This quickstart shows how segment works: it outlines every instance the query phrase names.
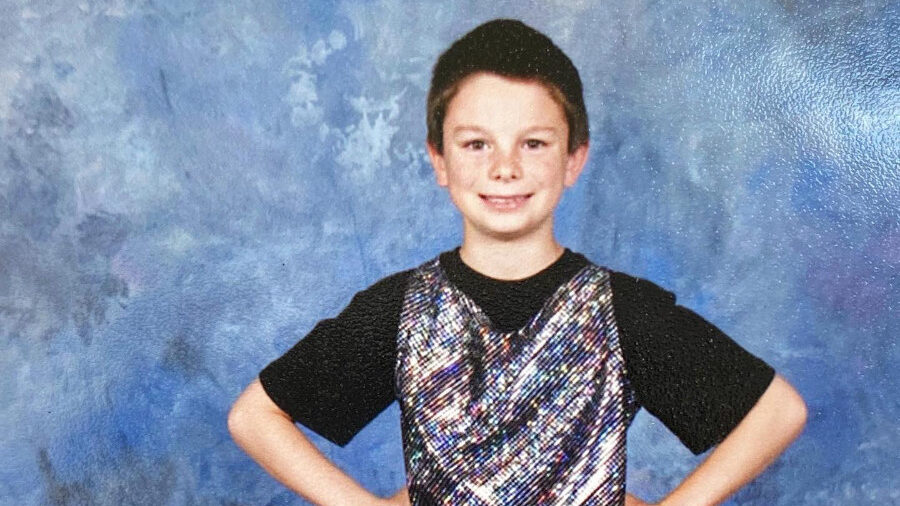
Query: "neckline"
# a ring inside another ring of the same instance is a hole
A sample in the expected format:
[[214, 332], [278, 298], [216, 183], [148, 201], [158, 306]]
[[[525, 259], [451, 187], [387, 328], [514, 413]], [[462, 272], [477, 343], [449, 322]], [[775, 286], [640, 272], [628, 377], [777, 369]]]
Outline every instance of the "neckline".
[[[503, 280], [485, 275], [473, 269], [464, 263], [459, 254], [460, 246], [439, 255], [435, 265], [450, 288], [463, 303], [467, 311], [484, 331], [499, 335], [507, 336], [519, 334], [533, 334], [538, 324], [547, 319], [547, 313], [551, 307], [556, 305], [563, 292], [572, 287], [573, 282], [590, 263], [584, 256], [565, 247], [563, 254], [552, 263], [540, 271], [528, 277], [516, 280]], [[541, 285], [556, 284], [552, 292], [547, 295], [537, 311], [531, 315], [523, 326], [517, 329], [503, 330], [491, 320], [486, 311], [460, 286], [459, 281], [464, 285], [472, 285], [477, 282], [500, 287], [521, 287], [525, 289], [539, 289]]]
[[560, 276], [565, 275], [567, 271], [574, 273], [576, 264], [586, 263], [586, 258], [565, 246], [563, 252], [556, 260], [539, 271], [527, 277], [513, 280], [508, 280], [491, 277], [474, 269], [462, 261], [460, 253], [461, 246], [444, 252], [439, 255], [439, 264], [452, 282], [463, 279], [469, 279], [484, 284], [498, 286], [523, 286], [531, 284], [551, 283]]

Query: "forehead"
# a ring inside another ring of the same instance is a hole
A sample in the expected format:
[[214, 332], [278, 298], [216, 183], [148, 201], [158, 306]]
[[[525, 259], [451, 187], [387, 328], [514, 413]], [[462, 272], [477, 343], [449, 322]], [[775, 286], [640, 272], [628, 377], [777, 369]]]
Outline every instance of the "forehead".
[[564, 110], [547, 86], [536, 80], [513, 79], [490, 73], [476, 73], [464, 79], [460, 84], [455, 95], [448, 104], [445, 120], [445, 128], [457, 125], [470, 125], [486, 128], [528, 128], [540, 126], [562, 129], [567, 127]]

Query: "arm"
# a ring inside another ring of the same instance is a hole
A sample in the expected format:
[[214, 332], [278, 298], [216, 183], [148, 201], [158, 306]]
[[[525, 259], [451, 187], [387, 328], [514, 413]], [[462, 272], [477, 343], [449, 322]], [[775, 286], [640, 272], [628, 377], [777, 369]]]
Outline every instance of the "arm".
[[389, 500], [380, 499], [367, 491], [327, 459], [303, 434], [294, 424], [291, 418], [272, 401], [257, 379], [248, 386], [235, 403], [228, 415], [228, 428], [236, 443], [270, 474], [287, 487], [315, 504], [326, 505], [372, 505], [403, 504], [402, 500], [405, 496], [405, 489]]
[[[786, 448], [802, 431], [807, 417], [806, 405], [795, 389], [780, 376], [776, 375], [760, 399], [735, 428], [686, 479], [659, 504], [664, 506], [687, 505], [713, 505], [721, 502], [758, 475], [782, 453]], [[630, 495], [626, 501], [627, 506], [646, 504]]]
[[406, 490], [402, 489], [389, 500], [379, 499], [365, 490], [322, 455], [295, 425], [295, 421], [339, 446], [343, 446], [395, 399], [393, 376], [396, 357], [396, 337], [403, 295], [409, 270], [381, 279], [370, 287], [356, 294], [336, 318], [323, 319], [287, 352], [264, 368], [238, 399], [229, 413], [228, 426], [235, 441], [272, 476], [296, 493], [317, 504], [408, 504]]

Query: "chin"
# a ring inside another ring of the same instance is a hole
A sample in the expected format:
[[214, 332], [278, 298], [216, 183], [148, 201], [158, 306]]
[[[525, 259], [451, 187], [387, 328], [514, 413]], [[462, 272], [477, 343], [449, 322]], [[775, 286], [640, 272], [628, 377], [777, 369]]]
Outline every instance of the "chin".
[[501, 227], [476, 227], [480, 235], [494, 239], [504, 241], [513, 241], [527, 237], [535, 233], [539, 227], [528, 226], [524, 224], [519, 226]]

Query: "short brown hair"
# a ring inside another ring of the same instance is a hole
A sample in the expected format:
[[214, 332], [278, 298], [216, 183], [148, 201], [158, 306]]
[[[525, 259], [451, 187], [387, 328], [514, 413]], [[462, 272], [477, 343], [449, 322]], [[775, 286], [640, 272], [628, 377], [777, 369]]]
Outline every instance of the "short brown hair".
[[569, 129], [568, 152], [572, 153], [580, 146], [588, 142], [589, 134], [587, 115], [584, 103], [582, 84], [577, 70], [568, 56], [545, 35], [517, 20], [507, 19], [496, 19], [478, 26], [453, 43], [438, 59], [433, 69], [431, 83], [428, 95], [426, 116], [428, 141], [438, 152], [443, 153], [443, 125], [447, 107], [466, 77], [479, 72], [488, 72], [509, 78], [537, 82], [545, 86], [564, 111]]

